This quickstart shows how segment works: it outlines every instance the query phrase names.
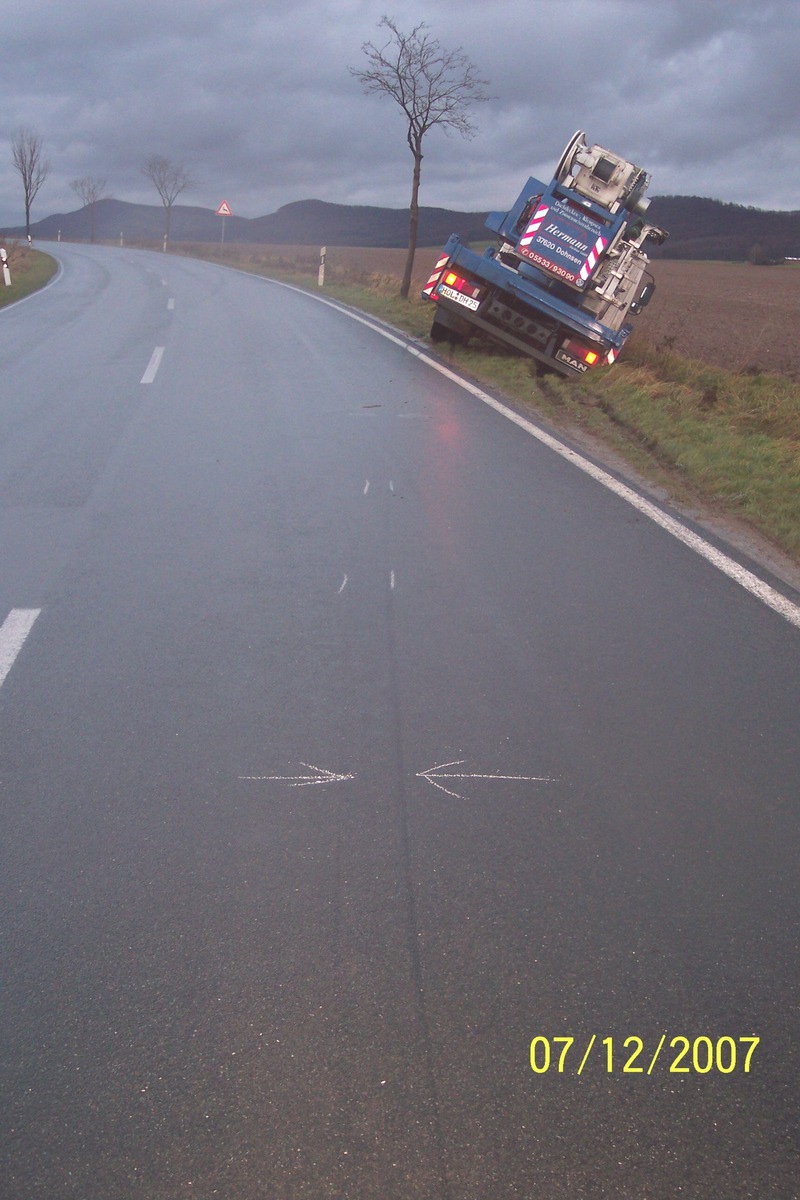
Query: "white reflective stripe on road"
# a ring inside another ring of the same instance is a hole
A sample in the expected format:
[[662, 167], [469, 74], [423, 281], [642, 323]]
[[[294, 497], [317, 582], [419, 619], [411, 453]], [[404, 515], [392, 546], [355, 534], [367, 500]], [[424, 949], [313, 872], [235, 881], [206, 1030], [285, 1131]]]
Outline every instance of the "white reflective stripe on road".
[[41, 610], [37, 609], [13, 609], [0, 627], [0, 687], [14, 663]]

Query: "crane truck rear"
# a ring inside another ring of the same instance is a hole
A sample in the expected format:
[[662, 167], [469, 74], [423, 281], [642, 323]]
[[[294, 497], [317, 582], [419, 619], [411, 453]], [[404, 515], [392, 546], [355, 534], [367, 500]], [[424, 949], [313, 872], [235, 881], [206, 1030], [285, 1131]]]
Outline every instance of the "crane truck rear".
[[588, 144], [583, 130], [577, 132], [567, 145], [549, 185], [531, 177], [508, 212], [490, 212], [485, 224], [498, 241], [480, 254], [463, 244], [456, 234], [448, 240], [421, 295], [437, 305], [430, 336], [435, 341], [466, 341], [476, 332], [533, 357], [537, 362], [566, 375], [581, 374], [595, 365], [614, 363], [632, 328], [627, 318], [639, 314], [649, 300], [655, 287], [643, 245], [649, 241], [660, 245], [668, 233], [644, 220], [650, 201], [644, 196], [651, 178], [646, 171], [600, 146]]

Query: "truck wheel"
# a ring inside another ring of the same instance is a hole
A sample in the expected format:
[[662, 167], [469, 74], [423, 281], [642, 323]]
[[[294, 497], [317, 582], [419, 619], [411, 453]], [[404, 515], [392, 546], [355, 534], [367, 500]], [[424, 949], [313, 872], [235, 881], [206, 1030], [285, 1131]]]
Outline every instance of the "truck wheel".
[[531, 372], [534, 378], [541, 379], [545, 379], [550, 376], [560, 376], [561, 372], [556, 369], [543, 360], [536, 358], [532, 358], [531, 363]]
[[461, 344], [464, 340], [461, 334], [456, 331], [437, 319], [434, 319], [431, 329], [430, 334], [431, 341], [435, 343], [449, 342], [452, 345], [456, 345]]

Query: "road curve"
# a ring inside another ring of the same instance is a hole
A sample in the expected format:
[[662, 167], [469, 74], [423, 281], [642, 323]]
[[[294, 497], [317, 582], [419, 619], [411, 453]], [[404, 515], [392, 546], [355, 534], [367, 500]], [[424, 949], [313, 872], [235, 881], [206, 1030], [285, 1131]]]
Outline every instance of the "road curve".
[[798, 955], [800, 630], [646, 515], [394, 341], [299, 292], [208, 264], [149, 252], [59, 245], [60, 278], [42, 294], [0, 313], [3, 380], [0, 408], [0, 940], [3, 1113], [0, 1165], [3, 1200], [171, 1200], [181, 1197], [401, 1200], [794, 1198], [798, 1194]]

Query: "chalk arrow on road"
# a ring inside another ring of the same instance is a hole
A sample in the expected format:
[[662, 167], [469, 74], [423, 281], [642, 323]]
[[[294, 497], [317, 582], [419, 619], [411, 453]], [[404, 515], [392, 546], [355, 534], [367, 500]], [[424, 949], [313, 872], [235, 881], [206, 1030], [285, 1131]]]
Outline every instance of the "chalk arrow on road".
[[448, 772], [447, 768], [462, 766], [466, 760], [457, 761], [440, 764], [418, 773], [417, 777], [426, 779], [431, 785], [456, 798], [463, 799], [460, 794], [443, 785], [439, 780], [497, 780], [531, 782], [553, 782], [552, 777], [526, 776], [516, 775]]
[[350, 773], [338, 773], [306, 763], [300, 764], [314, 774], [291, 776], [239, 776], [240, 780], [259, 781], [259, 782], [272, 781], [285, 782], [293, 787], [302, 787], [349, 781], [356, 777]]

